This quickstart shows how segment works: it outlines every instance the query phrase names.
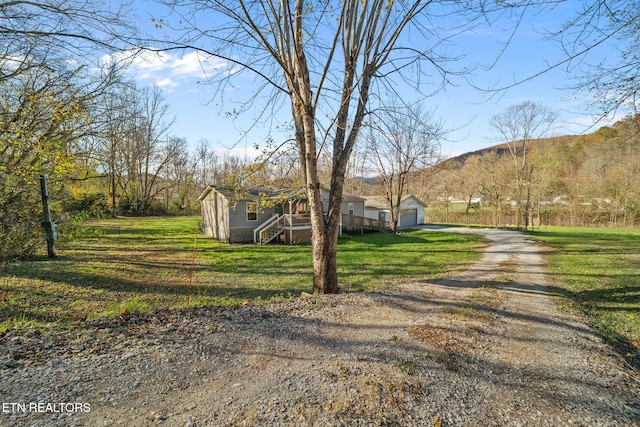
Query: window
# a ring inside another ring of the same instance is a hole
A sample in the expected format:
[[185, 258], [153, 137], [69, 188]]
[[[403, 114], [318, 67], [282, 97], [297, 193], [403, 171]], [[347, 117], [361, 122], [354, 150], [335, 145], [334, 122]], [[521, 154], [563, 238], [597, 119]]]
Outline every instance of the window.
[[247, 202], [246, 207], [246, 217], [247, 221], [257, 221], [258, 219], [258, 207], [256, 202]]
[[355, 206], [353, 202], [349, 202], [348, 205], [348, 213], [354, 216]]

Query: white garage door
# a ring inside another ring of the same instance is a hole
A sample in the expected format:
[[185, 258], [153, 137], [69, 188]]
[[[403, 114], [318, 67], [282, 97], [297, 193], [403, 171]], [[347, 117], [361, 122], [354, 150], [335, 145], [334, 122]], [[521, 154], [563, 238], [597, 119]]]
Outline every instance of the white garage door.
[[417, 225], [417, 209], [411, 209], [402, 213], [400, 217], [398, 226], [401, 227], [412, 227]]

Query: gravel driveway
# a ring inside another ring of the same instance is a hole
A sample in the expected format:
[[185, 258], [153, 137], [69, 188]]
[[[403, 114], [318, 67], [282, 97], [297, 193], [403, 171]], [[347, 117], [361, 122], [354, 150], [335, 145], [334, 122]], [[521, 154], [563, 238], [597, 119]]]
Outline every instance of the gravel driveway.
[[494, 230], [456, 230], [484, 234], [491, 242], [480, 261], [462, 274], [447, 279], [424, 282], [400, 283], [384, 291], [303, 298], [282, 303], [233, 309], [211, 308], [179, 312], [162, 312], [91, 323], [83, 330], [7, 333], [0, 337], [0, 392], [3, 408], [0, 418], [1, 426], [104, 425], [166, 426], [273, 425], [309, 426], [346, 425], [457, 426], [640, 426], [640, 377], [578, 318], [557, 310], [547, 290], [544, 262], [537, 245], [518, 232]]

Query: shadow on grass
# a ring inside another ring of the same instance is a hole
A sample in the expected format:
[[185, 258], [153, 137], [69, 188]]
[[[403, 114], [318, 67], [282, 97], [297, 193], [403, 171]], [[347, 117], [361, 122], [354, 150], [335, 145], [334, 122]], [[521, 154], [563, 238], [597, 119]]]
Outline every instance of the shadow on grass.
[[[58, 259], [11, 263], [0, 266], [0, 285], [7, 283], [0, 291], [1, 297], [12, 301], [0, 313], [5, 318], [32, 318], [38, 320], [66, 319], [90, 315], [132, 301], [131, 306], [135, 309], [136, 305], [147, 310], [182, 307], [188, 295], [202, 305], [236, 306], [246, 299], [264, 301], [294, 297], [312, 289], [312, 270], [311, 247], [307, 245], [227, 245], [211, 239], [198, 239], [194, 262], [193, 239], [184, 233], [164, 233], [149, 225], [113, 225], [109, 221], [100, 228], [103, 235], [61, 245]], [[478, 243], [479, 237], [436, 235], [418, 231], [408, 231], [401, 235], [377, 233], [345, 237], [339, 241], [338, 260], [341, 289], [360, 291], [375, 288], [377, 283], [388, 285], [395, 279], [416, 278], [447, 272], [463, 260], [477, 258], [479, 253], [469, 246], [469, 242]], [[27, 291], [34, 283], [43, 291], [37, 295]], [[60, 312], [52, 310], [47, 311], [47, 307], [63, 307]]]

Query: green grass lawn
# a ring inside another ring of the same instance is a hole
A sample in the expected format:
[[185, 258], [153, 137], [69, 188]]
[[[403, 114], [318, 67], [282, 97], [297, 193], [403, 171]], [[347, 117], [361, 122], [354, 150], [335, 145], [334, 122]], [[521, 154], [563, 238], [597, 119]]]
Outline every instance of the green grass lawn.
[[561, 294], [565, 295], [572, 306], [584, 313], [600, 334], [634, 360], [634, 364], [640, 363], [638, 356], [638, 344], [640, 340], [640, 229], [620, 229], [545, 227], [542, 231], [531, 233], [532, 237], [545, 243], [553, 249], [549, 259], [549, 271], [553, 283]]
[[[66, 323], [76, 320], [120, 315], [126, 312], [146, 312], [161, 309], [178, 309], [196, 306], [237, 306], [248, 299], [257, 304], [275, 300], [293, 298], [312, 289], [312, 270], [311, 249], [309, 245], [228, 245], [200, 235], [195, 240], [199, 217], [182, 218], [127, 218], [93, 221], [86, 224], [87, 237], [57, 245], [58, 258], [8, 263], [0, 266], [0, 330]], [[485, 244], [480, 237], [415, 230], [396, 235], [375, 233], [341, 237], [338, 249], [338, 264], [340, 285], [343, 291], [363, 291], [401, 283], [405, 281], [441, 277], [461, 269], [479, 257], [479, 251]]]

